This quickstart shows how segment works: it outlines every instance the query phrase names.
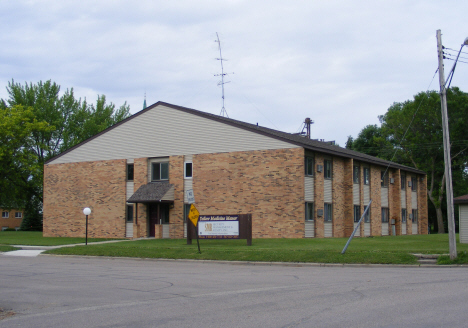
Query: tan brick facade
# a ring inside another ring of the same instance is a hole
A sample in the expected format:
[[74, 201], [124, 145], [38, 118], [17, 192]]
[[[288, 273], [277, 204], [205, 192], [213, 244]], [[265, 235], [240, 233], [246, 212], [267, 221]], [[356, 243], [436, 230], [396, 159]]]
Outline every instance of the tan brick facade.
[[252, 213], [253, 227], [253, 238], [265, 237], [274, 238], [302, 238], [304, 234], [304, 149], [300, 148], [287, 149], [198, 155], [193, 156], [193, 189], [197, 207], [200, 213], [209, 215], [224, 214], [241, 214]]
[[92, 212], [88, 219], [88, 237], [101, 237], [108, 238], [123, 237], [125, 233], [125, 184], [126, 160], [121, 160], [88, 162], [46, 165], [44, 169], [44, 179], [43, 236], [48, 237], [62, 236], [67, 237], [85, 237], [85, 216], [82, 212], [83, 208], [90, 207]]
[[[304, 165], [305, 151], [302, 147], [288, 149], [266, 150], [193, 155], [193, 189], [198, 210], [205, 215], [252, 213], [254, 238], [303, 238], [305, 234]], [[44, 172], [44, 236], [56, 236], [83, 237], [85, 232], [85, 217], [81, 211], [88, 205], [92, 210], [89, 220], [89, 237], [123, 238], [125, 234], [126, 186], [126, 160], [102, 161], [46, 165]], [[314, 156], [314, 235], [318, 238], [324, 237], [324, 217], [317, 215], [319, 209], [324, 210], [324, 172], [316, 172], [317, 165], [324, 166], [324, 158], [332, 159], [332, 207], [333, 211], [332, 230], [333, 237], [349, 237], [353, 230], [353, 160], [316, 152]], [[169, 238], [184, 238], [184, 156], [169, 156], [169, 183], [174, 186], [174, 201], [169, 210]], [[370, 164], [370, 196], [372, 200], [370, 215], [371, 236], [382, 236], [381, 210], [381, 172], [385, 167]], [[400, 189], [400, 169], [389, 169], [389, 176], [394, 182], [389, 184], [389, 222], [394, 218], [396, 235], [402, 234]], [[149, 233], [149, 204], [138, 203], [134, 210], [133, 238], [147, 237]], [[418, 233], [427, 233], [427, 202], [425, 197], [426, 179], [421, 175], [418, 181]], [[134, 191], [148, 183], [148, 158], [133, 159], [134, 167]], [[364, 210], [363, 163], [360, 163], [360, 194], [361, 214]], [[407, 211], [411, 213], [411, 188], [406, 184]], [[155, 231], [156, 238], [162, 238], [162, 227], [156, 224]], [[407, 234], [411, 234], [411, 225], [408, 219]], [[360, 229], [360, 235], [364, 237], [364, 223]], [[388, 234], [392, 233], [390, 223]]]

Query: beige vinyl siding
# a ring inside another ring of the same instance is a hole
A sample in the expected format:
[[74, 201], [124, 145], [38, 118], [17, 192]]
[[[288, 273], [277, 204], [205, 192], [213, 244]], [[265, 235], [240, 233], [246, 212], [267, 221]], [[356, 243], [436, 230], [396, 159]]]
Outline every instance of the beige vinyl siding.
[[126, 238], [133, 238], [133, 222], [127, 222], [126, 225]]
[[405, 208], [407, 207], [406, 204], [406, 191], [404, 190], [400, 190], [401, 206], [401, 208]]
[[412, 190], [411, 199], [412, 205], [412, 209], [418, 209], [417, 194], [417, 192], [413, 191]]
[[388, 188], [381, 188], [381, 206], [384, 207], [389, 207], [388, 194]]
[[[354, 236], [360, 236], [360, 227], [356, 232]], [[353, 229], [355, 229], [358, 224], [359, 223], [355, 222], [354, 225]], [[361, 224], [363, 224], [362, 221]]]
[[170, 224], [164, 224], [160, 225], [162, 226], [162, 238], [166, 239], [170, 238]]
[[363, 188], [364, 196], [363, 194], [364, 205], [367, 206], [370, 200], [370, 189], [369, 185], [364, 185]]
[[134, 193], [134, 182], [132, 181], [127, 181], [126, 184], [126, 193], [127, 201]]
[[468, 205], [459, 205], [459, 235], [460, 243], [468, 243]]
[[384, 222], [383, 224], [382, 222], [382, 226], [381, 228], [382, 230], [381, 229], [382, 236], [386, 236], [389, 235], [389, 224], [388, 222]]
[[364, 236], [370, 236], [370, 223], [366, 222], [364, 224]]
[[307, 202], [313, 202], [314, 200], [314, 181], [313, 177], [305, 177], [304, 179], [304, 183], [305, 195], [304, 195], [306, 203]]
[[305, 237], [307, 238], [311, 238], [315, 237], [314, 230], [314, 221], [306, 221], [305, 224]]
[[327, 203], [332, 203], [332, 180], [328, 179], [325, 179], [324, 182], [324, 202]]
[[407, 223], [402, 223], [402, 235], [406, 235], [407, 233]]
[[174, 191], [174, 187], [173, 185], [161, 199], [163, 201], [174, 201], [175, 197]]
[[333, 231], [333, 229], [332, 222], [324, 222], [324, 237], [332, 237]]
[[360, 185], [358, 184], [353, 184], [353, 205], [360, 205]]
[[299, 148], [300, 146], [246, 130], [227, 124], [160, 105], [139, 115], [74, 149], [49, 163], [50, 164], [132, 158], [157, 157], [173, 155], [198, 154], [258, 150], [292, 148]]
[[413, 235], [417, 235], [418, 233], [418, 228], [417, 223], [411, 223], [412, 225], [412, 233]]
[[189, 190], [193, 189], [193, 180], [191, 179], [184, 179], [184, 203], [188, 204], [188, 201], [186, 191]]

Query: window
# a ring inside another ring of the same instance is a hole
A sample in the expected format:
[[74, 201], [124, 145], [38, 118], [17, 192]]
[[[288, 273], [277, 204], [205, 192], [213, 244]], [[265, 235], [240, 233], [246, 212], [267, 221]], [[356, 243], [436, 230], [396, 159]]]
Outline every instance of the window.
[[332, 179], [332, 161], [330, 160], [324, 160], [324, 178], [327, 179]]
[[418, 221], [418, 211], [417, 209], [413, 209], [412, 212], [412, 223], [417, 223]]
[[[369, 210], [365, 213], [364, 222], [369, 223], [370, 221], [370, 207]], [[365, 206], [364, 208], [365, 212], [368, 206]]]
[[381, 171], [381, 187], [383, 187], [388, 188], [389, 178], [388, 172], [384, 171]]
[[407, 219], [407, 213], [406, 209], [403, 208], [401, 211], [402, 223], [406, 223]]
[[166, 163], [152, 163], [152, 181], [167, 180], [168, 180], [169, 172], [169, 163], [165, 162]]
[[2, 218], [9, 218], [9, 212], [5, 211], [2, 211]]
[[415, 192], [416, 190], [417, 192], [417, 179], [416, 177], [412, 177], [411, 180], [411, 190]]
[[133, 222], [133, 215], [134, 217], [133, 210], [133, 205], [127, 205], [127, 211], [126, 218], [126, 222], [129, 223]]
[[406, 186], [406, 175], [402, 174], [401, 177], [401, 189], [404, 190], [405, 190]]
[[369, 185], [370, 171], [371, 170], [367, 167], [364, 167], [363, 170], [363, 182], [365, 185]]
[[361, 216], [360, 207], [359, 205], [354, 205], [354, 222], [359, 222]]
[[4, 231], [8, 229], [10, 227], [2, 227], [2, 231]]
[[127, 181], [133, 181], [134, 179], [134, 165], [133, 163], [131, 164], [127, 164]]
[[22, 212], [15, 212], [15, 218], [22, 218]]
[[188, 179], [192, 178], [193, 170], [193, 166], [192, 162], [185, 162], [184, 165], [184, 178], [188, 178]]
[[360, 167], [358, 166], [353, 166], [353, 183], [358, 184], [359, 184], [360, 172]]
[[324, 205], [324, 221], [332, 222], [332, 204], [326, 203]]
[[314, 208], [313, 203], [309, 202], [306, 202], [305, 205], [305, 220], [308, 221], [313, 221], [314, 219]]
[[305, 175], [308, 176], [313, 176], [314, 166], [314, 161], [312, 157], [305, 157]]
[[387, 208], [381, 208], [382, 217], [381, 215], [382, 224], [383, 223], [388, 223], [389, 221], [389, 209]]

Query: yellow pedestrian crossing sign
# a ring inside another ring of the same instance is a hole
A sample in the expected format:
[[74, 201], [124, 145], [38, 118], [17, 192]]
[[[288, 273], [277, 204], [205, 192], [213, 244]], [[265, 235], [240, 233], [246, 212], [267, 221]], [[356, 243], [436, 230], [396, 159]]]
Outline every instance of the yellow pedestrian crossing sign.
[[191, 204], [190, 210], [188, 216], [188, 217], [192, 223], [193, 223], [196, 228], [197, 226], [197, 225], [200, 213], [199, 212], [194, 205], [195, 204]]

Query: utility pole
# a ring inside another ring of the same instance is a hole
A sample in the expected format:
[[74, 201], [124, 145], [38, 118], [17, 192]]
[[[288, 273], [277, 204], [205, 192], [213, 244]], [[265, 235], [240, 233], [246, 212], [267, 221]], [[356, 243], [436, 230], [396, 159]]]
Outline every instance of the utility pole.
[[441, 30], [437, 30], [436, 37], [437, 35], [437, 45], [439, 68], [439, 78], [440, 88], [441, 106], [443, 130], [444, 159], [445, 167], [446, 188], [447, 208], [447, 214], [449, 238], [449, 247], [450, 259], [454, 260], [457, 256], [455, 228], [454, 212], [453, 199], [453, 192], [452, 175], [451, 164], [450, 141], [447, 109], [446, 90], [446, 86], [444, 73], [443, 56], [443, 48], [441, 38]]

